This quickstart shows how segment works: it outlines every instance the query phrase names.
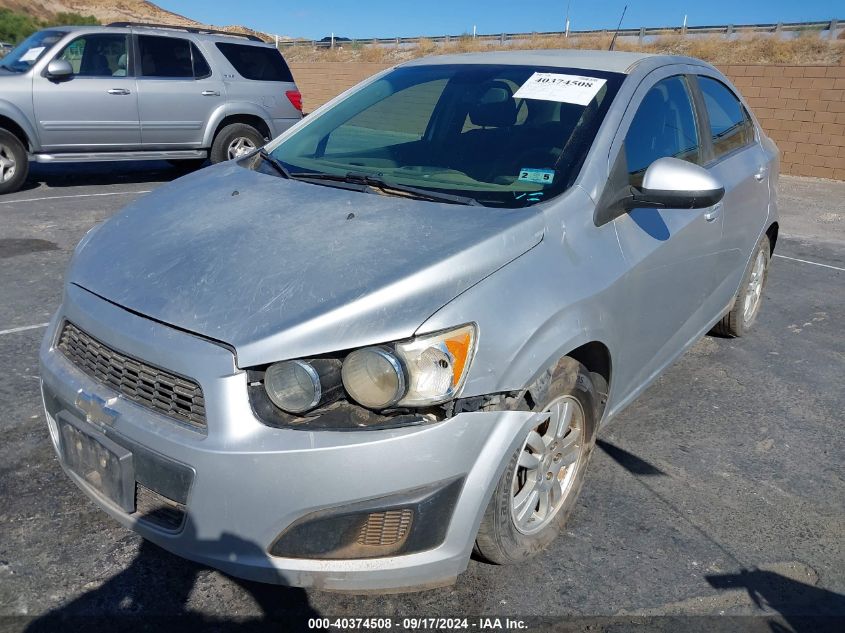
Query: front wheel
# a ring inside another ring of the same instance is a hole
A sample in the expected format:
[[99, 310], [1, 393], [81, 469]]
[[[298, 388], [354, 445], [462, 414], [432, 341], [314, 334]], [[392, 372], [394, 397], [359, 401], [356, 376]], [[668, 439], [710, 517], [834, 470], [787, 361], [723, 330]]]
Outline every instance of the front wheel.
[[15, 192], [23, 185], [28, 174], [29, 164], [26, 148], [15, 135], [4, 129], [0, 129], [0, 194]]
[[554, 369], [545, 373], [528, 391], [536, 405], [532, 410], [549, 414], [542, 422], [528, 431], [501, 477], [485, 512], [476, 539], [476, 552], [487, 561], [498, 564], [508, 564], [522, 561], [542, 551], [556, 538], [574, 509], [583, 481], [584, 474], [595, 443], [598, 398], [590, 375], [584, 366], [571, 358], [564, 358]]

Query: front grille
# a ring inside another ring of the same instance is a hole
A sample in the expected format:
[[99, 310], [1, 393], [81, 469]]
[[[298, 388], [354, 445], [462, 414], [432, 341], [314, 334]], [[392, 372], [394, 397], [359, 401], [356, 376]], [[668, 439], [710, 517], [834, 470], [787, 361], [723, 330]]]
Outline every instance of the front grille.
[[65, 322], [56, 347], [82, 371], [131, 400], [192, 426], [205, 429], [206, 425], [204, 402], [202, 391], [198, 384], [122, 354], [101, 343], [69, 322]]
[[359, 545], [372, 546], [386, 546], [393, 545], [403, 540], [408, 533], [413, 517], [413, 511], [409, 509], [402, 509], [370, 513], [367, 520], [361, 527], [356, 541]]

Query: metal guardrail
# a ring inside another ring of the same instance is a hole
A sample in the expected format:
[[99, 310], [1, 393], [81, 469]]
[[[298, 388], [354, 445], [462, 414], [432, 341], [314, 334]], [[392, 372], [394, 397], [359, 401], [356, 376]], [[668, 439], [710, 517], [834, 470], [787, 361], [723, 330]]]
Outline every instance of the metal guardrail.
[[[808, 22], [786, 22], [763, 24], [726, 25], [706, 26], [691, 26], [624, 28], [619, 30], [619, 37], [638, 37], [641, 41], [647, 37], [676, 34], [705, 35], [721, 35], [730, 36], [736, 33], [789, 33], [809, 31], [828, 31], [834, 38], [840, 24], [845, 24], [845, 20], [832, 19], [824, 21]], [[481, 41], [506, 43], [510, 41], [522, 41], [533, 38], [556, 38], [568, 36], [565, 31], [546, 32], [503, 33], [497, 34], [421, 36], [412, 37], [337, 39], [332, 41], [312, 40], [287, 40], [279, 39], [277, 43], [279, 47], [309, 46], [316, 48], [331, 48], [335, 46], [360, 45], [370, 44], [399, 46], [410, 44], [418, 44], [422, 40], [441, 43], [470, 38]], [[596, 29], [590, 30], [569, 31], [568, 37], [572, 37], [613, 34], [614, 29]]]

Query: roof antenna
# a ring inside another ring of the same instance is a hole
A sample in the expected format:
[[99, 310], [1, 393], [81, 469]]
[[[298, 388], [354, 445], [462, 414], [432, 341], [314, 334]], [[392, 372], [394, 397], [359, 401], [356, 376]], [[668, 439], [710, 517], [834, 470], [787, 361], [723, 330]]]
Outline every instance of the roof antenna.
[[613, 51], [615, 46], [615, 42], [619, 31], [621, 26], [621, 24], [627, 9], [627, 4], [623, 7], [623, 11], [616, 29], [614, 33], [613, 37], [608, 50]]

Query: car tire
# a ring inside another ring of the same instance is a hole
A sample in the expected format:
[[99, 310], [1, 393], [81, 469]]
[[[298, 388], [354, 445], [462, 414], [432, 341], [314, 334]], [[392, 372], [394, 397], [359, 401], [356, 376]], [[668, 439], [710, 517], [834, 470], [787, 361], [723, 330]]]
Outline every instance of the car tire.
[[758, 243], [754, 251], [735, 298], [732, 307], [712, 329], [711, 333], [719, 336], [732, 337], [740, 337], [745, 335], [755, 322], [762, 305], [763, 294], [768, 277], [771, 249], [768, 236], [764, 235]]
[[29, 169], [29, 162], [26, 148], [14, 134], [4, 129], [0, 129], [0, 194], [10, 193], [18, 190], [26, 180]]
[[[494, 564], [511, 564], [523, 561], [543, 551], [559, 534], [575, 507], [588, 463], [593, 451], [599, 407], [599, 398], [590, 374], [584, 365], [566, 356], [553, 370], [546, 371], [527, 391], [528, 408], [537, 412], [551, 411], [549, 420], [530, 430], [511, 457], [486, 509], [477, 534], [474, 551], [477, 557]], [[552, 438], [551, 425], [556, 416], [551, 410], [563, 404], [571, 414], [569, 430], [552, 442], [559, 442], [557, 446], [545, 441]], [[560, 497], [554, 501], [546, 500], [545, 507], [549, 510], [544, 517], [542, 511], [544, 505], [540, 497], [545, 493], [538, 489], [544, 485], [560, 487]], [[574, 440], [577, 450], [575, 461], [555, 472], [556, 460], [564, 454], [563, 463], [572, 459], [573, 437], [569, 434], [577, 434]], [[532, 448], [539, 434], [545, 446], [544, 458]], [[523, 460], [526, 452], [532, 460], [537, 457], [540, 463], [533, 471]], [[536, 504], [532, 499], [533, 492], [525, 493], [532, 480], [539, 494]], [[521, 506], [519, 499], [528, 499]]]
[[226, 126], [218, 132], [212, 144], [209, 158], [211, 163], [216, 164], [239, 156], [232, 155], [232, 149], [238, 144], [245, 149], [244, 155], [253, 149], [264, 145], [267, 141], [257, 129], [247, 124], [241, 123], [234, 123]]

